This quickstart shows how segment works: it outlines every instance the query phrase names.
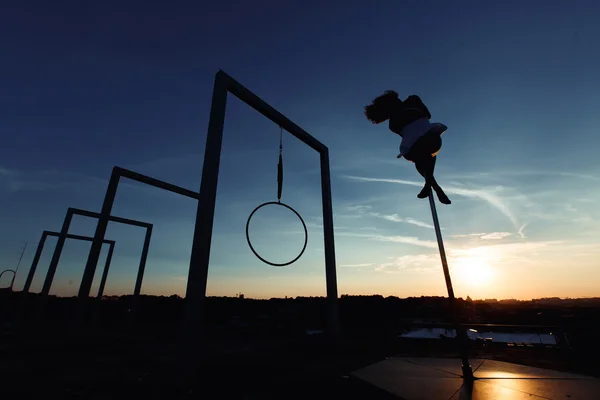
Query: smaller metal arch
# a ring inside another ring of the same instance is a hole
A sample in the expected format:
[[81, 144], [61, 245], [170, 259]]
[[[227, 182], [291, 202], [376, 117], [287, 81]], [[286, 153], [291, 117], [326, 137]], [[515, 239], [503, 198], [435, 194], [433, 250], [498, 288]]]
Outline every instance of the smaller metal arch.
[[16, 271], [11, 269], [6, 269], [0, 273], [0, 281], [4, 273], [8, 272], [12, 272], [13, 273], [13, 277], [9, 286], [2, 289], [8, 289], [12, 290], [13, 285], [16, 277]]

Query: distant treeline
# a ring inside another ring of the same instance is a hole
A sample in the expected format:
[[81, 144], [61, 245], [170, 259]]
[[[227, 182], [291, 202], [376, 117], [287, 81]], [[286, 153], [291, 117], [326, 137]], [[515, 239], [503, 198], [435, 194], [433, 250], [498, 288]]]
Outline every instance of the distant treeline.
[[[326, 297], [275, 298], [262, 300], [239, 297], [211, 297], [206, 300], [206, 321], [210, 326], [221, 329], [226, 327], [239, 328], [262, 325], [267, 330], [277, 329], [310, 330], [324, 329], [326, 325]], [[473, 300], [457, 298], [461, 319], [464, 323], [480, 323], [534, 325], [550, 325], [567, 329], [584, 324], [592, 331], [600, 325], [600, 298], [588, 299], [560, 299], [556, 298], [521, 301]], [[412, 323], [452, 323], [448, 298], [439, 296], [428, 296], [401, 298], [392, 296], [386, 297], [379, 295], [344, 295], [339, 298], [340, 319], [342, 327], [356, 331], [384, 332], [394, 335], [409, 328]], [[142, 295], [140, 305], [138, 322], [143, 325], [170, 326], [176, 325], [183, 315], [185, 300], [178, 296], [160, 296]], [[114, 325], [124, 324], [129, 315], [132, 295], [118, 296], [105, 296], [101, 302], [101, 312], [103, 324]], [[59, 323], [70, 318], [76, 299], [50, 296], [48, 303], [47, 319]], [[20, 292], [4, 292], [0, 303], [1, 319], [8, 319], [16, 311]], [[38, 296], [30, 294], [27, 309], [34, 308]]]

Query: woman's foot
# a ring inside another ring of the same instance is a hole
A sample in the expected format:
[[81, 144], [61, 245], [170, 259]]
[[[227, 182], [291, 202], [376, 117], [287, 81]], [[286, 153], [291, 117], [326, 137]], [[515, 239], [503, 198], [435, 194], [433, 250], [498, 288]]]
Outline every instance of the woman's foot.
[[438, 188], [435, 188], [436, 193], [439, 200], [442, 204], [449, 205], [451, 204], [451, 201], [440, 187], [436, 187]]
[[425, 185], [421, 191], [417, 196], [420, 199], [424, 199], [426, 198], [430, 195], [431, 191], [431, 186], [427, 185]]

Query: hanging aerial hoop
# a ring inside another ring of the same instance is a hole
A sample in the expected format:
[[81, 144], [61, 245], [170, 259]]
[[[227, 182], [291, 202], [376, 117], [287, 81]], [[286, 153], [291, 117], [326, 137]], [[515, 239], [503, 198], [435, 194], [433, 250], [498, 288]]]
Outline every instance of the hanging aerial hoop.
[[[281, 267], [290, 265], [298, 260], [303, 254], [307, 246], [308, 240], [308, 233], [306, 225], [303, 219], [297, 211], [287, 204], [281, 202], [283, 179], [282, 141], [283, 135], [283, 130], [281, 126], [280, 127], [279, 159], [278, 166], [277, 178], [278, 184], [277, 197], [277, 201], [266, 202], [256, 207], [249, 216], [246, 225], [246, 237], [249, 247], [255, 256], [266, 264], [277, 267]], [[250, 222], [254, 214], [260, 209], [269, 205], [277, 205], [286, 208], [294, 213], [298, 218], [302, 224], [305, 238], [302, 249], [298, 255], [293, 259], [285, 263], [276, 263], [268, 261], [258, 254], [258, 253], [254, 248], [250, 240], [249, 229]]]

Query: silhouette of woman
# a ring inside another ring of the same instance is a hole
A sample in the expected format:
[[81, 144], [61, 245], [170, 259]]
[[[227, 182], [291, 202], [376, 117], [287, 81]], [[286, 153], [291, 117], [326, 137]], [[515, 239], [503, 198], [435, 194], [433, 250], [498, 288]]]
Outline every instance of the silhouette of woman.
[[417, 170], [425, 178], [425, 185], [417, 197], [422, 199], [427, 198], [433, 187], [440, 202], [444, 204], [451, 204], [450, 200], [434, 178], [434, 172], [437, 154], [440, 150], [442, 145], [441, 136], [447, 128], [443, 123], [430, 123], [431, 114], [420, 98], [413, 94], [403, 101], [399, 99], [398, 93], [390, 89], [373, 100], [372, 104], [365, 107], [365, 117], [376, 125], [389, 119], [389, 129], [402, 137], [400, 147], [400, 153], [396, 158], [404, 158], [409, 161], [414, 162]]

